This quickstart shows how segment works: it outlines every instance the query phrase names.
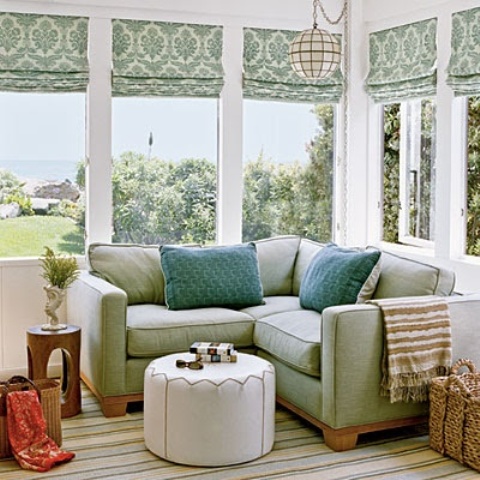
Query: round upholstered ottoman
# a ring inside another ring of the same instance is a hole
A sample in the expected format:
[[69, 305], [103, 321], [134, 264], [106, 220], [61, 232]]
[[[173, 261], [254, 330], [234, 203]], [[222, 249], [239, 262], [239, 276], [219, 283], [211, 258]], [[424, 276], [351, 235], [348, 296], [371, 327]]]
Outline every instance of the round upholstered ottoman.
[[269, 362], [252, 355], [238, 354], [238, 361], [234, 363], [205, 363], [202, 370], [176, 367], [176, 359], [194, 361], [194, 354], [185, 353], [165, 356], [151, 362], [145, 372], [144, 397], [144, 434], [146, 447], [156, 455], [173, 462], [199, 466], [218, 466], [234, 464], [252, 460], [268, 453], [272, 448], [274, 440], [275, 386], [274, 368]]

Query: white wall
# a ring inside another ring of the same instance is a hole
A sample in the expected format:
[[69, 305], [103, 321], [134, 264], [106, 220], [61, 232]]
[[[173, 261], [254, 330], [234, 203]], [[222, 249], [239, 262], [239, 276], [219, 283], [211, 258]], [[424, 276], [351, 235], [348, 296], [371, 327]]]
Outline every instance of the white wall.
[[[48, 319], [44, 311], [47, 298], [43, 288], [45, 282], [41, 275], [42, 271], [37, 259], [16, 259], [14, 260], [0, 260], [0, 379], [5, 379], [15, 374], [27, 375], [27, 369], [26, 330], [31, 326], [46, 323]], [[50, 366], [53, 373], [58, 372], [58, 366], [60, 362], [60, 352], [54, 352]], [[57, 312], [61, 323], [67, 323], [66, 312], [66, 305], [62, 304]], [[84, 260], [80, 258], [79, 265], [81, 269], [85, 267]]]

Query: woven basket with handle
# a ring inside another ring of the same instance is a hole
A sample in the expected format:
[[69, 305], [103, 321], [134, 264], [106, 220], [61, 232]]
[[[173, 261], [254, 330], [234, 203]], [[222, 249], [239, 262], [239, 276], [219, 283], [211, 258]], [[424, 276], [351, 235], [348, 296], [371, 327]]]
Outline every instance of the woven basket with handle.
[[[460, 359], [454, 365], [449, 376], [435, 378], [432, 382], [430, 393], [430, 415], [429, 419], [430, 441], [431, 448], [460, 462], [480, 472], [480, 373], [476, 373], [476, 368], [472, 361], [465, 359]], [[464, 366], [468, 368], [468, 372], [459, 374], [459, 369]]]
[[8, 392], [34, 389], [37, 391], [42, 407], [43, 414], [47, 425], [47, 435], [54, 440], [57, 445], [61, 447], [62, 439], [61, 416], [61, 402], [60, 381], [53, 379], [41, 379], [33, 381], [23, 376], [14, 376], [5, 382], [0, 382], [0, 458], [11, 457], [12, 455], [10, 444], [8, 440], [6, 399]]

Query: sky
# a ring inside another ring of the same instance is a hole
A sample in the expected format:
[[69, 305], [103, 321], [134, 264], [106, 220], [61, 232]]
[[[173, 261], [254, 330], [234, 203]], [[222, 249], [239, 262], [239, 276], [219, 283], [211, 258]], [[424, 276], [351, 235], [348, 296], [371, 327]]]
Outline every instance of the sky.
[[[213, 99], [169, 99], [115, 98], [112, 107], [112, 154], [117, 157], [121, 152], [129, 150], [149, 154], [148, 140], [151, 131], [153, 136], [152, 156], [175, 161], [184, 158], [206, 158], [215, 161], [217, 153], [217, 101]], [[0, 161], [65, 161], [77, 162], [85, 155], [85, 96], [81, 94], [57, 94], [43, 95], [0, 93]], [[289, 162], [293, 160], [306, 161], [305, 145], [313, 136], [318, 127], [310, 105], [244, 100], [244, 159], [255, 159], [262, 150], [265, 158], [280, 162]]]

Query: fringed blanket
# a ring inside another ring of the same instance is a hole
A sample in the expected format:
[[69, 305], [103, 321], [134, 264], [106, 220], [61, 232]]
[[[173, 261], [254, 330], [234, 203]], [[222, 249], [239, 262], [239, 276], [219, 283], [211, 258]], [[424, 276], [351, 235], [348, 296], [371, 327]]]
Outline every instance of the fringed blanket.
[[48, 471], [56, 464], [69, 461], [76, 455], [72, 452], [68, 452], [60, 449], [54, 441], [46, 435], [46, 423], [36, 390], [18, 391], [7, 393], [7, 419], [8, 435], [14, 456], [22, 468], [42, 472]]
[[407, 297], [369, 301], [379, 306], [383, 314], [385, 333], [385, 340], [382, 367], [381, 396], [390, 396], [391, 403], [398, 402], [422, 402], [428, 399], [429, 386], [433, 377], [448, 374], [451, 364], [452, 357], [450, 316], [447, 302], [444, 298], [435, 296], [423, 296], [421, 297]]

